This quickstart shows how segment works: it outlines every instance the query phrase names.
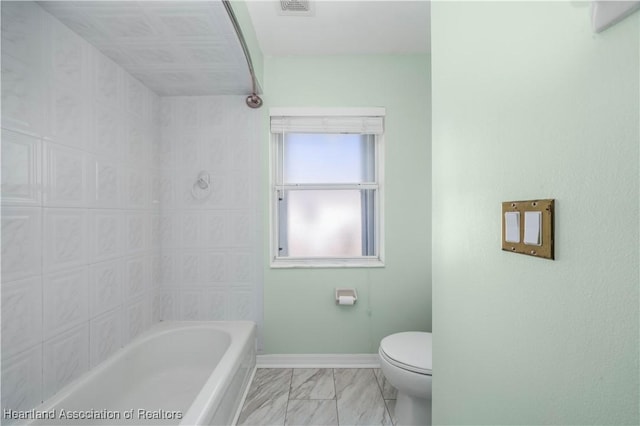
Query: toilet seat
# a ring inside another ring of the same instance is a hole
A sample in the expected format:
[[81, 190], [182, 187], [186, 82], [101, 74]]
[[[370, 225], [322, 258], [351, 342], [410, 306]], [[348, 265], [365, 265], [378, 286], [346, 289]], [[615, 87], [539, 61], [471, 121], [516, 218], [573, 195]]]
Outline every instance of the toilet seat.
[[423, 332], [405, 332], [398, 333], [385, 337], [380, 344], [379, 354], [387, 361], [391, 364], [399, 368], [415, 373], [432, 376], [432, 337], [431, 333]]

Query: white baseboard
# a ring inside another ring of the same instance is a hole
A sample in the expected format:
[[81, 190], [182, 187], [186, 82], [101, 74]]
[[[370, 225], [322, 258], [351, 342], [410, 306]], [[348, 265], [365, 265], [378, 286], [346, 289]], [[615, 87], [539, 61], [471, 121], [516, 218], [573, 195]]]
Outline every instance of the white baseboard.
[[267, 355], [258, 355], [256, 363], [257, 368], [379, 368], [378, 354], [271, 354]]

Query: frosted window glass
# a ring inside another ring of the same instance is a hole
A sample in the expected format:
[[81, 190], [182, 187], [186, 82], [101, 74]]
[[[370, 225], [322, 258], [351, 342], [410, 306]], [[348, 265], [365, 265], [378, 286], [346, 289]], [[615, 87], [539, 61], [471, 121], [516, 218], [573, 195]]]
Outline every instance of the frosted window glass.
[[374, 165], [374, 138], [370, 135], [348, 134], [319, 134], [285, 133], [284, 140], [283, 179], [285, 184], [294, 183], [352, 183], [373, 182], [375, 178]]
[[362, 209], [362, 191], [356, 190], [322, 190], [300, 191], [292, 190], [287, 192], [287, 222], [288, 255], [295, 257], [353, 257], [362, 256], [362, 222], [363, 218]]

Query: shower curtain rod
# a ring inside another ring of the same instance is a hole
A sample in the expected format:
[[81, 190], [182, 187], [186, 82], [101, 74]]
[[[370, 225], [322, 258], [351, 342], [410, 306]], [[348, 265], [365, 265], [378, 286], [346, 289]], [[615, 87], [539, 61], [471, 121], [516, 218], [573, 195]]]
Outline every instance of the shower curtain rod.
[[257, 94], [258, 85], [250, 53], [243, 34], [229, 0], [221, 0], [231, 21], [245, 56], [249, 70], [252, 82], [252, 92], [246, 99], [247, 105], [252, 108], [258, 108], [262, 106], [263, 101]]

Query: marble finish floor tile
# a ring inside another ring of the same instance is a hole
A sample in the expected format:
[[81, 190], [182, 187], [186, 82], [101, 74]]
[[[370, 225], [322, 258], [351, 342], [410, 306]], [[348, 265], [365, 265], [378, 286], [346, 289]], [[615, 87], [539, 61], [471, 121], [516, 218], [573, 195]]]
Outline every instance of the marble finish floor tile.
[[310, 425], [314, 425], [333, 426], [338, 425], [338, 419], [336, 402], [333, 398], [326, 400], [290, 400], [287, 409], [285, 425], [297, 426]]
[[334, 369], [338, 415], [339, 421], [341, 426], [352, 425], [365, 425], [369, 426], [378, 425], [392, 425], [391, 418], [387, 409], [376, 378], [372, 369]]
[[379, 384], [382, 392], [383, 398], [386, 400], [397, 399], [397, 389], [390, 384], [386, 379], [381, 369], [374, 369], [374, 373]]
[[288, 400], [289, 389], [291, 384], [292, 369], [257, 369], [238, 420], [238, 425], [283, 425], [285, 419]]
[[294, 400], [326, 400], [335, 398], [334, 378], [332, 369], [294, 369], [293, 374], [289, 399]]
[[395, 399], [385, 399], [385, 403], [387, 407], [387, 409], [391, 417], [391, 418], [393, 425], [397, 425], [397, 419], [395, 413], [395, 409], [397, 400]]
[[335, 426], [364, 425], [396, 425], [395, 410], [397, 392], [388, 383], [379, 369], [257, 369], [250, 387], [237, 424], [242, 425], [293, 425], [328, 425]]

